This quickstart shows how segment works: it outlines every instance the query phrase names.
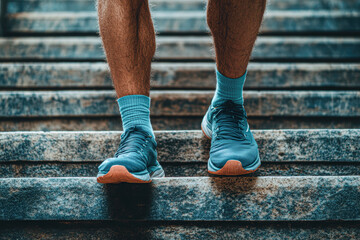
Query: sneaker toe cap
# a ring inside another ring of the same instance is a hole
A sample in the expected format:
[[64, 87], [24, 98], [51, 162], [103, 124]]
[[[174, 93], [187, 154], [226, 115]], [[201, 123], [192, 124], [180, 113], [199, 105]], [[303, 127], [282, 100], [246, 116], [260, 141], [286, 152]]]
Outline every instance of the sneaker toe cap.
[[243, 167], [250, 165], [255, 162], [259, 154], [258, 152], [258, 148], [256, 144], [248, 145], [244, 145], [238, 146], [237, 144], [233, 144], [229, 143], [231, 144], [224, 144], [222, 147], [215, 150], [212, 149], [211, 153], [210, 151], [210, 160], [214, 166], [218, 167], [216, 168], [221, 168], [225, 165], [227, 161], [231, 160], [235, 160], [240, 161]]
[[109, 158], [102, 162], [102, 163], [98, 168], [99, 172], [104, 174], [108, 172], [112, 166], [118, 165], [123, 166], [130, 172], [140, 172], [145, 170], [146, 169], [146, 165], [140, 158], [139, 160], [137, 156], [132, 156], [131, 154], [127, 154], [117, 158]]

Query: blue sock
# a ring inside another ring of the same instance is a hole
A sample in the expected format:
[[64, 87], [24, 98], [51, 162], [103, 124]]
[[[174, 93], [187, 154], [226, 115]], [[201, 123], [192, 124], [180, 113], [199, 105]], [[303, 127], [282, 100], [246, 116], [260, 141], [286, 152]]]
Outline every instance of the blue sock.
[[154, 133], [151, 125], [150, 118], [150, 98], [144, 95], [128, 95], [123, 97], [122, 97], [117, 100], [119, 107], [122, 120], [123, 128], [124, 131], [131, 127], [138, 126], [142, 127], [150, 134], [154, 137]]
[[231, 100], [235, 103], [238, 104], [242, 104], [244, 103], [243, 96], [243, 87], [245, 82], [247, 71], [246, 71], [244, 75], [238, 78], [229, 78], [223, 75], [216, 69], [216, 75], [217, 81], [216, 90], [211, 104], [214, 106], [218, 105], [226, 101], [227, 100]]

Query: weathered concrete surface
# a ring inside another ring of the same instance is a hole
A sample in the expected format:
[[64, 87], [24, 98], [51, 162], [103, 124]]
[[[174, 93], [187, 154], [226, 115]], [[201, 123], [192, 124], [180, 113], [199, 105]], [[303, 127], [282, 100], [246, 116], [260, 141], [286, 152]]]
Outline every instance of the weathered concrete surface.
[[[360, 13], [353, 11], [321, 11], [317, 10], [311, 11], [270, 11], [265, 12], [264, 18], [260, 32], [264, 33], [275, 32], [327, 32], [331, 31], [348, 32], [356, 32], [360, 31], [360, 27], [358, 23], [360, 20]], [[94, 11], [90, 12], [61, 12], [56, 14], [49, 12], [50, 13], [26, 12], [7, 15], [7, 31], [15, 33], [60, 33], [73, 32], [80, 33], [99, 32], [98, 26], [97, 13]], [[160, 33], [163, 32], [209, 32], [206, 20], [206, 11], [177, 11], [173, 12], [163, 11], [154, 11], [152, 15], [155, 25], [155, 30]]]
[[[58, 116], [75, 117], [83, 116], [90, 117], [120, 116], [116, 100], [115, 91], [111, 90], [92, 91], [86, 90], [77, 91], [71, 90], [69, 91], [22, 91], [0, 92], [0, 106], [3, 110], [0, 113], [0, 117], [54, 117]], [[360, 91], [244, 91], [245, 107], [249, 116], [256, 117], [274, 117], [278, 116], [307, 117], [319, 117], [324, 116], [331, 117], [356, 117], [360, 116]], [[150, 93], [152, 99], [151, 106], [151, 116], [203, 116], [206, 112], [213, 96], [213, 91], [157, 91], [155, 90]]]
[[[66, 161], [71, 162], [92, 161], [101, 161], [108, 157], [113, 156], [117, 149], [120, 139], [121, 132], [0, 132], [0, 162], [17, 161]], [[359, 144], [360, 133], [360, 129], [349, 129], [347, 130], [253, 130], [254, 136], [258, 143], [260, 152], [260, 156], [263, 162], [358, 162], [360, 159], [360, 148]], [[162, 131], [156, 132], [156, 138], [158, 145], [158, 159], [162, 162], [206, 162], [208, 159], [208, 155], [210, 143], [208, 139], [199, 131]]]
[[[49, 118], [45, 117], [41, 118], [30, 118], [26, 117], [20, 118], [5, 118], [0, 119], [0, 131], [121, 131], [122, 128], [120, 116], [106, 117], [53, 117]], [[358, 117], [278, 117], [254, 117], [250, 116], [248, 119], [249, 124], [252, 129], [345, 129], [360, 128], [360, 122]], [[188, 117], [172, 117], [168, 116], [164, 117], [151, 116], [151, 122], [154, 130], [199, 130], [202, 118], [202, 116]]]
[[[360, 88], [360, 64], [312, 63], [313, 64], [301, 63], [249, 63], [247, 79], [245, 83], [245, 89], [295, 89], [332, 88], [336, 89], [341, 88], [350, 88], [348, 89]], [[0, 63], [0, 87], [19, 88], [106, 88], [112, 88], [112, 83], [106, 63]], [[151, 86], [154, 88], [180, 88], [215, 89], [215, 63], [162, 63], [156, 62], [152, 64], [152, 79]]]
[[26, 221], [18, 222], [11, 221], [9, 222], [1, 222], [0, 227], [0, 238], [5, 240], [22, 239], [56, 239], [76, 240], [79, 239], [112, 239], [116, 240], [121, 239], [174, 239], [178, 240], [189, 239], [222, 239], [226, 240], [231, 239], [271, 239], [275, 240], [292, 239], [312, 239], [316, 240], [321, 239], [332, 239], [336, 240], [341, 239], [357, 240], [360, 236], [360, 222], [251, 222], [187, 222], [175, 223], [155, 222], [151, 223], [147, 222], [139, 221], [127, 223], [116, 221], [73, 221], [69, 222], [57, 221]]
[[[97, 162], [84, 160], [83, 162], [56, 162], [40, 161], [42, 160], [27, 162], [23, 161], [15, 162], [2, 162], [1, 169], [0, 178], [12, 178], [35, 177], [95, 177], [98, 172], [98, 167], [101, 162]], [[275, 162], [263, 162], [258, 171], [246, 176], [333, 176], [356, 175], [360, 175], [360, 163], [314, 162], [297, 162], [291, 163], [283, 162], [279, 163]], [[206, 176], [210, 176], [207, 170], [207, 162], [184, 162], [176, 163], [162, 162], [162, 166], [167, 177], [185, 177]]]
[[[274, 60], [295, 59], [335, 59], [339, 60], [346, 59], [360, 59], [360, 39], [352, 37], [343, 38], [327, 37], [272, 37], [260, 36], [256, 41], [254, 50], [252, 54], [252, 59], [257, 60], [270, 59]], [[47, 59], [70, 60], [104, 60], [105, 58], [99, 37], [30, 37], [26, 38], [0, 38], [0, 59], [4, 60], [23, 59], [34, 59], [43, 60]], [[206, 36], [191, 37], [167, 36], [161, 36], [157, 38], [157, 50], [154, 57], [156, 59], [180, 59], [212, 60], [214, 56], [212, 49], [213, 47], [211, 38]]]
[[[25, 12], [38, 12], [61, 11], [95, 11], [95, 5], [93, 0], [77, 0], [73, 1], [65, 0], [8, 0], [8, 13]], [[360, 10], [360, 3], [356, 0], [348, 0], [344, 1], [334, 0], [304, 0], [300, 1], [296, 0], [269, 0], [267, 6], [267, 10], [311, 10], [315, 9], [322, 10]], [[149, 0], [152, 11], [178, 11], [182, 10], [193, 11], [204, 10], [207, 2], [206, 0], [173, 0], [169, 1], [159, 0]]]
[[97, 183], [95, 178], [6, 178], [0, 179], [0, 211], [0, 220], [101, 220], [116, 219], [170, 220], [253, 220], [273, 221], [332, 220], [360, 220], [360, 176], [339, 176], [335, 177], [257, 177], [221, 178], [173, 178], [155, 179], [152, 184], [144, 185], [137, 185], [125, 184], [105, 186]]

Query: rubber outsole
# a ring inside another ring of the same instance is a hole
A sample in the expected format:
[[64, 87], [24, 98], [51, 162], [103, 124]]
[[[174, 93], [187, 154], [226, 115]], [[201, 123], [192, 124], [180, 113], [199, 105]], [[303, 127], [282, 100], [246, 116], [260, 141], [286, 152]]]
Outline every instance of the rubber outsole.
[[256, 169], [252, 170], [248, 170], [244, 169], [240, 161], [234, 160], [228, 160], [224, 166], [219, 170], [215, 171], [211, 171], [209, 170], [207, 171], [211, 174], [218, 175], [232, 176], [239, 175], [243, 175], [252, 173], [256, 171], [260, 166], [260, 164]]
[[102, 176], [97, 177], [97, 182], [100, 183], [104, 184], [111, 183], [150, 183], [152, 180], [145, 181], [138, 178], [137, 178], [126, 169], [126, 167], [120, 165], [116, 165], [111, 167], [108, 173]]

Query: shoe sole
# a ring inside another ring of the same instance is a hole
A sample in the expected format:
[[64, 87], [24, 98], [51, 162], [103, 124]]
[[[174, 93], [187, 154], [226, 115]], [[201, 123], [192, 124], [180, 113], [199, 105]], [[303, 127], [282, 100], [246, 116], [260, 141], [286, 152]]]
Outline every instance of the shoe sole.
[[252, 165], [251, 166], [243, 167], [241, 162], [237, 160], [228, 160], [224, 166], [220, 169], [216, 170], [211, 170], [210, 164], [210, 160], [209, 159], [208, 167], [208, 171], [210, 174], [219, 175], [229, 176], [244, 175], [252, 173], [256, 171], [260, 166], [261, 165], [259, 155]]
[[97, 177], [97, 182], [100, 183], [104, 184], [113, 183], [151, 183], [152, 179], [154, 178], [163, 177], [165, 176], [164, 172], [162, 168], [155, 171], [150, 174], [139, 175], [133, 174], [128, 171], [125, 166], [117, 165], [113, 165], [110, 169], [108, 173]]
[[[229, 176], [244, 175], [249, 174], [254, 172], [259, 168], [261, 164], [259, 154], [256, 159], [251, 165], [244, 168], [241, 162], [237, 160], [228, 160], [224, 166], [220, 169], [216, 170], [211, 167], [210, 164], [210, 158], [208, 161], [208, 171], [210, 174], [217, 175]], [[207, 127], [208, 121], [207, 123], [206, 115], [205, 115], [202, 121], [201, 125], [201, 129], [203, 133], [207, 138], [211, 140], [212, 131]]]

